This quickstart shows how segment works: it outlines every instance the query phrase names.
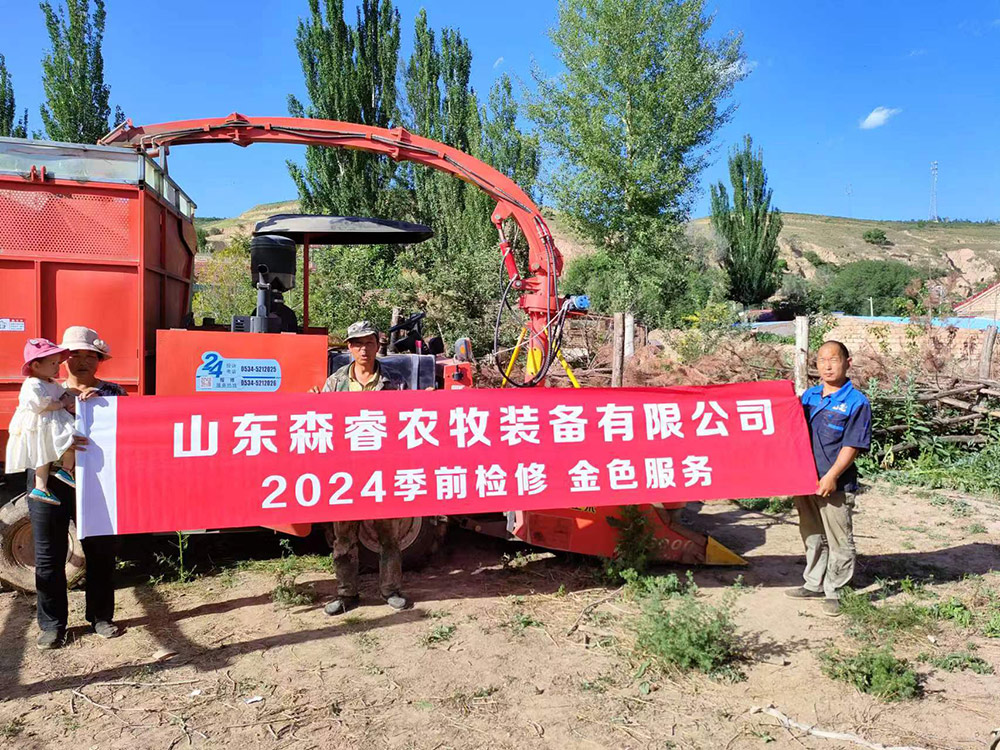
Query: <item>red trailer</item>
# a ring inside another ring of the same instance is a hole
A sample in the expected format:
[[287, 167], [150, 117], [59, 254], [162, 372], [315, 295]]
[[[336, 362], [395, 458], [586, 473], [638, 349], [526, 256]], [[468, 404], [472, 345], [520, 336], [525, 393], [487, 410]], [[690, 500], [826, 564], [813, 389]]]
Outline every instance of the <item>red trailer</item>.
[[[0, 341], [0, 452], [5, 448], [9, 424], [23, 379], [20, 372], [25, 339], [43, 337], [58, 341], [67, 326], [83, 324], [97, 329], [109, 344], [114, 356], [102, 366], [101, 375], [135, 394], [154, 394], [157, 329], [182, 327], [189, 312], [197, 240], [193, 222], [195, 205], [153, 160], [128, 148], [0, 138]], [[16, 574], [16, 584], [32, 587], [33, 541], [25, 510], [11, 507], [0, 522], [0, 565]], [[24, 475], [1, 475], [0, 506], [25, 491]], [[78, 542], [70, 546], [70, 573], [78, 572], [83, 562]]]
[[102, 368], [102, 376], [124, 386], [130, 393], [149, 394], [155, 391], [156, 330], [183, 326], [189, 310], [197, 238], [193, 222], [195, 203], [150, 159], [131, 149], [0, 138], [0, 285], [5, 290], [0, 308], [0, 428], [3, 442], [21, 383], [21, 354], [25, 338], [35, 336], [58, 340], [66, 326], [84, 324], [99, 330], [115, 355]]

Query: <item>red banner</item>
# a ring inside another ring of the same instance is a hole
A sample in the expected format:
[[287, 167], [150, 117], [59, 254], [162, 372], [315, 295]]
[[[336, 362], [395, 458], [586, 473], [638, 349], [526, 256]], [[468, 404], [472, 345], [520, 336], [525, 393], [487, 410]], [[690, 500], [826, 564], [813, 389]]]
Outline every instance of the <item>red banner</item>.
[[789, 382], [760, 382], [717, 386], [656, 389], [533, 389], [418, 391], [306, 394], [214, 394], [210, 396], [96, 399], [80, 404], [80, 425], [92, 444], [79, 460], [78, 516], [80, 536], [488, 512], [793, 495], [814, 492], [816, 475], [802, 410]]

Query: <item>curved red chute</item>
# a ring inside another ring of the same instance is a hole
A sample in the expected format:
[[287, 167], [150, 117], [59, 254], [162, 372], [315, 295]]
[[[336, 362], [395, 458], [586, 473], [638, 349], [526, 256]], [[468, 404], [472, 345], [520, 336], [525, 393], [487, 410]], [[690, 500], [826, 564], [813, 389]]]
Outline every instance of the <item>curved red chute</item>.
[[[542, 362], [549, 356], [548, 327], [558, 310], [557, 280], [562, 270], [562, 257], [540, 211], [530, 198], [513, 180], [487, 164], [457, 149], [410, 133], [403, 128], [387, 129], [329, 120], [284, 117], [276, 118], [247, 117], [235, 112], [226, 117], [179, 121], [136, 127], [128, 120], [103, 138], [100, 144], [129, 146], [152, 155], [169, 146], [200, 143], [232, 143], [243, 146], [259, 143], [274, 143], [354, 149], [385, 155], [397, 161], [410, 161], [450, 174], [478, 187], [498, 202], [490, 218], [500, 233], [500, 252], [513, 289], [523, 291], [518, 303], [529, 319], [529, 362]], [[523, 232], [529, 247], [528, 274], [522, 277], [515, 262], [513, 252], [502, 231], [502, 223], [511, 217]]]

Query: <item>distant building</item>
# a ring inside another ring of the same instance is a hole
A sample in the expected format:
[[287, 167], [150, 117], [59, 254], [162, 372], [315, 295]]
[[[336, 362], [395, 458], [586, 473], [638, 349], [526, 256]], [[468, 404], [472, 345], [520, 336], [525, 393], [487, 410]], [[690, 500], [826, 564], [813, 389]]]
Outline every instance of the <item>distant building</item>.
[[1000, 282], [997, 282], [955, 306], [954, 311], [955, 315], [962, 317], [975, 317], [997, 319], [1000, 312]]

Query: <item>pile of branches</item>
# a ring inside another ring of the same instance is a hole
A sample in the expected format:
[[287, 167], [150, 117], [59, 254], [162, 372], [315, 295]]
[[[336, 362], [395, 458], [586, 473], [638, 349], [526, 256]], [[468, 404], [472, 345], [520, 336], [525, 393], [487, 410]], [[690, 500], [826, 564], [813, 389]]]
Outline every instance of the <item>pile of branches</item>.
[[922, 382], [914, 379], [898, 380], [887, 386], [877, 381], [869, 381], [866, 389], [873, 405], [873, 436], [880, 445], [881, 459], [891, 461], [895, 455], [910, 453], [932, 444], [949, 444], [965, 446], [982, 446], [995, 439], [1000, 417], [1000, 381], [956, 377], [934, 383]]

